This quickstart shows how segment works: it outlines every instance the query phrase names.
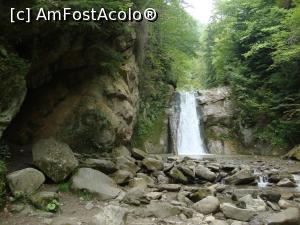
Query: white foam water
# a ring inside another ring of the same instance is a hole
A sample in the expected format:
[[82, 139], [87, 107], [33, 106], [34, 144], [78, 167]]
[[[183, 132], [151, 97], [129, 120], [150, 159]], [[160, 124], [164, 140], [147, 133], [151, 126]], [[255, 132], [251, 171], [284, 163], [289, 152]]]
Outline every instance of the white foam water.
[[179, 124], [177, 132], [178, 141], [177, 144], [178, 155], [185, 155], [189, 156], [204, 155], [206, 154], [206, 150], [203, 138], [200, 127], [200, 115], [198, 115], [197, 108], [195, 93], [191, 92], [181, 92], [180, 95], [180, 109]]

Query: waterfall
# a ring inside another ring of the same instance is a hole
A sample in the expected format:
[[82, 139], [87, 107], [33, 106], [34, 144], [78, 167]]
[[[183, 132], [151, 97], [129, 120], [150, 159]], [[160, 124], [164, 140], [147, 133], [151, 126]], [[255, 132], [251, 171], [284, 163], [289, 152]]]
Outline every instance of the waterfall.
[[179, 123], [177, 133], [177, 150], [179, 155], [202, 155], [206, 154], [206, 150], [203, 139], [203, 135], [201, 134], [200, 123], [200, 117], [197, 112], [197, 105], [196, 100], [195, 93], [191, 92], [181, 92], [180, 95], [180, 108]]

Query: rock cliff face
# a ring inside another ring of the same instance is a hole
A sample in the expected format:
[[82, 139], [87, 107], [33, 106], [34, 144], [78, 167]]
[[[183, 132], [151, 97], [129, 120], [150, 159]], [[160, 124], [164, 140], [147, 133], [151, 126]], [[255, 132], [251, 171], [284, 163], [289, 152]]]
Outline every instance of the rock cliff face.
[[[1, 78], [1, 85], [5, 85], [2, 90], [6, 90], [5, 95], [0, 98], [0, 137], [6, 127], [5, 137], [11, 142], [21, 145], [31, 144], [40, 139], [52, 137], [68, 144], [76, 151], [84, 152], [109, 150], [116, 146], [128, 144], [131, 139], [138, 111], [138, 68], [133, 50], [135, 41], [135, 34], [131, 33], [115, 39], [106, 43], [113, 51], [122, 56], [121, 63], [114, 66], [113, 70], [107, 71], [103, 68], [106, 61], [104, 51], [106, 47], [102, 46], [99, 38], [88, 42], [85, 36], [70, 38], [62, 35], [53, 49], [43, 49], [39, 54], [39, 59], [33, 60], [29, 73], [23, 78], [8, 77]], [[25, 99], [26, 85], [29, 89]], [[14, 100], [6, 103], [5, 99], [12, 99]], [[73, 40], [68, 42], [65, 40]]]
[[234, 110], [233, 105], [230, 99], [230, 92], [229, 88], [225, 87], [216, 88], [207, 90], [202, 90], [198, 91], [199, 96], [197, 99], [199, 103], [200, 110], [202, 114], [202, 118], [204, 125], [205, 135], [208, 149], [211, 154], [235, 154], [237, 151], [239, 143], [235, 139], [232, 129], [234, 127], [233, 120], [234, 114]]

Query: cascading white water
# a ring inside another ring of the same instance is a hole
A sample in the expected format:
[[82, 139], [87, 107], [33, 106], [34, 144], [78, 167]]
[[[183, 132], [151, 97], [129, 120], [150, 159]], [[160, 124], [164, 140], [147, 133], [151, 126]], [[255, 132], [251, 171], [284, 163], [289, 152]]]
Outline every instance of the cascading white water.
[[206, 154], [206, 150], [201, 132], [200, 126], [200, 120], [199, 116], [197, 112], [197, 107], [195, 93], [191, 92], [181, 92], [180, 95], [180, 107], [179, 124], [177, 132], [177, 136], [178, 140], [177, 145], [178, 155], [202, 155]]

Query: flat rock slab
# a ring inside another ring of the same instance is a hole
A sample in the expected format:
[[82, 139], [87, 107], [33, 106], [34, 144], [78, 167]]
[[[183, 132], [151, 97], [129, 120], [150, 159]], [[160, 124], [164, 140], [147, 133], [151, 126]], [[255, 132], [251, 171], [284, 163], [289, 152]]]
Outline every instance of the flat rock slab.
[[91, 193], [96, 195], [100, 200], [108, 200], [116, 198], [121, 191], [117, 186], [117, 184], [109, 177], [103, 173], [99, 171], [93, 169], [87, 168], [82, 168], [78, 170], [78, 171], [71, 179], [71, 184], [72, 182], [71, 188], [76, 191], [82, 190], [86, 190]]

